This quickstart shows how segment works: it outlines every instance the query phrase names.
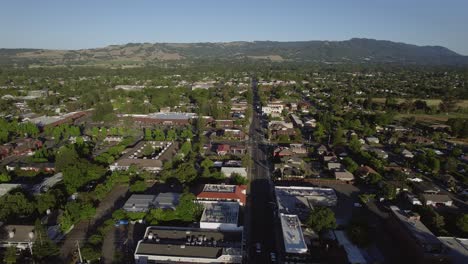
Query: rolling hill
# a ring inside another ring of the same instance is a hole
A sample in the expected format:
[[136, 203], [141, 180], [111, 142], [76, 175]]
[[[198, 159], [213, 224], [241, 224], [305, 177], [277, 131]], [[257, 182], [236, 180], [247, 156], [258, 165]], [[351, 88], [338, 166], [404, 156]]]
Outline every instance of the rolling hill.
[[345, 41], [305, 41], [285, 42], [265, 41], [243, 42], [195, 43], [131, 43], [124, 45], [113, 45], [102, 48], [75, 50], [18, 49], [0, 49], [0, 64], [4, 64], [75, 65], [83, 64], [88, 65], [109, 63], [114, 64], [147, 64], [170, 61], [223, 60], [260, 60], [320, 63], [386, 63], [432, 65], [468, 65], [468, 56], [463, 56], [441, 46], [420, 46], [381, 40], [353, 38]]

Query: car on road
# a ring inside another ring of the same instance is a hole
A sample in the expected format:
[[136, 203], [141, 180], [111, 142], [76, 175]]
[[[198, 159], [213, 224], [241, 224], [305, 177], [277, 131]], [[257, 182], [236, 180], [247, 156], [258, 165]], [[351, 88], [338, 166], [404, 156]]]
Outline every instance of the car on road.
[[122, 220], [118, 220], [115, 222], [115, 226], [117, 227], [123, 225], [128, 225], [129, 223], [129, 221], [125, 219], [120, 219]]
[[256, 249], [256, 253], [260, 254], [261, 252], [261, 244], [260, 243], [256, 243], [255, 247]]
[[271, 252], [270, 255], [271, 262], [274, 263], [276, 262], [276, 254], [273, 252]]

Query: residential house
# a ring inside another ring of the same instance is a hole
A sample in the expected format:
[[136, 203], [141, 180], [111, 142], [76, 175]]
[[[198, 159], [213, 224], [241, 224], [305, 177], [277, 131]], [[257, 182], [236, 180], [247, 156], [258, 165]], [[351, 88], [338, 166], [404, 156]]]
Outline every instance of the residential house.
[[31, 249], [33, 244], [36, 240], [35, 227], [31, 225], [4, 225], [0, 221], [0, 247], [15, 247], [20, 250]]
[[426, 205], [430, 205], [435, 206], [439, 205], [452, 206], [453, 202], [451, 198], [448, 195], [444, 194], [422, 194], [422, 197]]

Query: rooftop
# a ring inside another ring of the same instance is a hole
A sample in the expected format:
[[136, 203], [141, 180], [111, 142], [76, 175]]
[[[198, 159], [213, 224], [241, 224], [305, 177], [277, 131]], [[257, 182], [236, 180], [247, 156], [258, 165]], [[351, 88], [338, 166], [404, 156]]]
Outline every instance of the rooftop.
[[6, 194], [10, 191], [16, 188], [21, 187], [21, 184], [2, 183], [1, 185], [0, 183], [0, 197]]
[[287, 253], [306, 253], [308, 249], [307, 248], [303, 235], [300, 221], [297, 215], [291, 215], [281, 214], [280, 216], [283, 235], [284, 246]]
[[183, 257], [202, 258], [217, 259], [223, 255], [241, 255], [241, 246], [242, 232], [238, 231], [223, 231], [194, 228], [168, 227], [155, 226], [151, 226], [146, 229], [144, 238], [138, 244], [134, 255], [156, 256]]
[[205, 209], [204, 210], [200, 222], [224, 223], [237, 224], [238, 220], [239, 210], [239, 203], [235, 202], [205, 202], [203, 204]]
[[404, 211], [395, 206], [390, 206], [390, 208], [399, 221], [402, 223], [407, 230], [419, 243], [424, 245], [428, 244], [439, 245], [441, 244], [440, 240], [424, 225], [418, 218], [411, 214], [411, 211]]
[[277, 186], [276, 185], [275, 190], [278, 204], [278, 208], [279, 212], [283, 213], [292, 214], [296, 214], [303, 219], [308, 216], [309, 211], [315, 206], [335, 206], [337, 202], [337, 198], [336, 194], [334, 190], [330, 188], [309, 187], [287, 186], [289, 187]]
[[246, 200], [246, 185], [237, 185], [239, 186], [234, 185], [214, 184], [205, 184], [201, 192], [197, 196], [198, 199], [205, 199], [234, 200], [238, 201], [242, 204], [245, 204]]

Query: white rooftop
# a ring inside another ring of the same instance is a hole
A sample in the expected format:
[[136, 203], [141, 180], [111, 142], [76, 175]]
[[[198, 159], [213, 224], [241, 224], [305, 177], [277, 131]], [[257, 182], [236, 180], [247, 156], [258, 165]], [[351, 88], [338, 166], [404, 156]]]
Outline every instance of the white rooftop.
[[16, 188], [21, 186], [21, 184], [16, 184], [6, 183], [2, 183], [4, 184], [0, 184], [0, 197], [6, 194], [10, 191]]
[[205, 184], [203, 190], [203, 192], [216, 192], [231, 193], [235, 192], [235, 190], [236, 186], [234, 185], [213, 184]]
[[308, 249], [307, 248], [302, 231], [300, 219], [296, 215], [292, 215], [280, 214], [281, 223], [283, 235], [284, 246], [287, 253], [306, 253]]

